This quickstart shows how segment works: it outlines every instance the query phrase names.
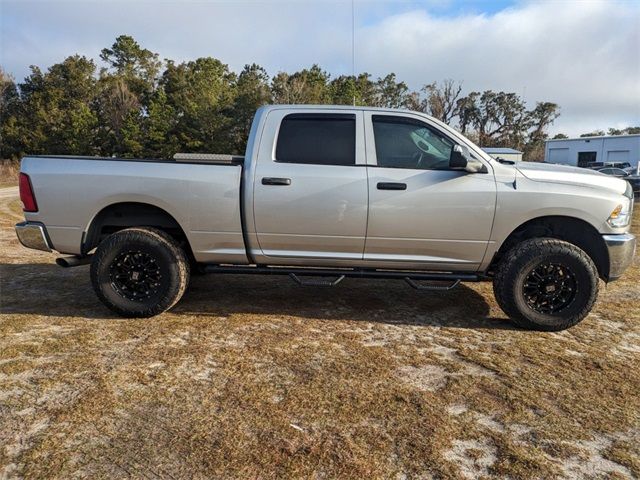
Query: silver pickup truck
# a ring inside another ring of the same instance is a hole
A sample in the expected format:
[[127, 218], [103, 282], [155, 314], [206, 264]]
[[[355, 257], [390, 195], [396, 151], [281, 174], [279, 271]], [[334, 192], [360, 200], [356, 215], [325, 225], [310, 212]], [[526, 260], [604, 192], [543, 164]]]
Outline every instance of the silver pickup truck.
[[529, 329], [560, 330], [576, 324], [588, 314], [597, 297], [599, 278], [608, 281], [618, 278], [630, 264], [635, 250], [635, 237], [629, 233], [633, 204], [633, 193], [625, 181], [585, 169], [494, 160], [457, 131], [419, 112], [359, 107], [279, 105], [259, 108], [253, 121], [245, 156], [180, 154], [170, 160], [145, 160], [87, 157], [25, 157], [21, 164], [20, 189], [26, 221], [15, 226], [19, 239], [26, 247], [72, 255], [56, 260], [62, 267], [90, 263], [91, 282], [99, 298], [117, 314], [133, 317], [152, 316], [171, 308], [183, 295], [192, 272], [246, 274], [286, 274], [302, 285], [333, 286], [345, 277], [398, 278], [418, 289], [450, 289], [462, 281], [492, 280], [497, 302], [516, 324]]

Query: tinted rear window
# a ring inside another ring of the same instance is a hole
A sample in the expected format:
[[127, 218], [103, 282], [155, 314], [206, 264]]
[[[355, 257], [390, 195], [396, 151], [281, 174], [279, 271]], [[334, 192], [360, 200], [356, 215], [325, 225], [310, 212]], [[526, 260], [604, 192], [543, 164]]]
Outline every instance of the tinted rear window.
[[355, 115], [351, 114], [291, 114], [284, 117], [281, 124], [276, 147], [276, 162], [329, 165], [355, 165]]

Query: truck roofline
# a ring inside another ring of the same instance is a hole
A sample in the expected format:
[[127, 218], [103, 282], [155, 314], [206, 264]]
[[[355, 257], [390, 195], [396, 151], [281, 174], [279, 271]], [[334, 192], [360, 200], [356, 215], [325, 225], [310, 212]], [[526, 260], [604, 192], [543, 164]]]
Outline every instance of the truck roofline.
[[481, 149], [461, 133], [445, 123], [423, 112], [400, 108], [339, 105], [288, 104], [279, 104], [275, 105], [264, 105], [257, 110], [254, 120], [261, 125], [270, 112], [280, 110], [342, 110], [348, 112], [374, 112], [396, 114], [412, 115], [423, 118], [428, 122], [442, 129], [449, 135], [455, 137], [458, 142], [465, 145], [485, 162], [493, 165], [497, 163], [495, 159]]

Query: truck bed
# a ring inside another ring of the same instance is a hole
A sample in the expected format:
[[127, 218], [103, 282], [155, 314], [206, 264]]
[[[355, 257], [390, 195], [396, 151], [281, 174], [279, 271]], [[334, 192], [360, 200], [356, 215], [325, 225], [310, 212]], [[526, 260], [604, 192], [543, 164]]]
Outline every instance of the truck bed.
[[26, 220], [45, 223], [54, 248], [62, 253], [82, 254], [82, 244], [92, 222], [103, 209], [115, 204], [144, 204], [156, 206], [170, 215], [180, 226], [187, 238], [197, 261], [221, 263], [248, 263], [242, 232], [240, 199], [242, 170], [242, 157], [231, 156], [199, 157], [190, 154], [174, 159], [158, 160], [68, 156], [28, 156], [23, 159], [21, 171], [29, 175], [40, 211], [25, 214]]

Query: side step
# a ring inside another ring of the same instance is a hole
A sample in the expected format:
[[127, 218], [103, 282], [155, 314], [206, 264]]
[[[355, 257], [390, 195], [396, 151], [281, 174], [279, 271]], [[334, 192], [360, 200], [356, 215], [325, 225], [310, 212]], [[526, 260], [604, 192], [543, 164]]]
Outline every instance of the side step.
[[332, 287], [338, 285], [345, 277], [345, 275], [342, 275], [333, 280], [313, 279], [308, 279], [304, 280], [300, 278], [297, 274], [293, 273], [289, 273], [289, 277], [298, 284], [302, 286], [311, 286], [328, 287]]
[[419, 284], [410, 277], [405, 277], [405, 281], [408, 285], [417, 290], [447, 291], [452, 289], [459, 285], [461, 281], [460, 279], [453, 280], [448, 283], [441, 281], [431, 281], [423, 284]]
[[[203, 267], [205, 273], [226, 274], [251, 274], [274, 275], [287, 275], [294, 281], [302, 286], [319, 286], [326, 287], [337, 286], [345, 277], [360, 278], [385, 279], [396, 279], [403, 280], [415, 290], [437, 290], [444, 291], [453, 289], [461, 282], [475, 282], [483, 280], [483, 277], [473, 273], [463, 272], [436, 272], [404, 271], [369, 269], [337, 269], [255, 266], [207, 265]], [[306, 279], [300, 277], [316, 277]], [[324, 279], [317, 277], [329, 277]]]

